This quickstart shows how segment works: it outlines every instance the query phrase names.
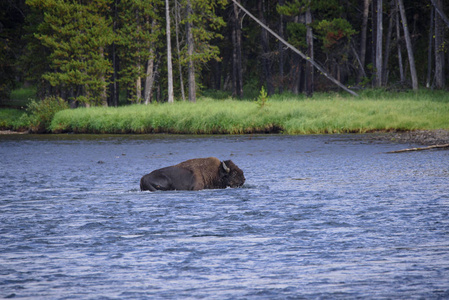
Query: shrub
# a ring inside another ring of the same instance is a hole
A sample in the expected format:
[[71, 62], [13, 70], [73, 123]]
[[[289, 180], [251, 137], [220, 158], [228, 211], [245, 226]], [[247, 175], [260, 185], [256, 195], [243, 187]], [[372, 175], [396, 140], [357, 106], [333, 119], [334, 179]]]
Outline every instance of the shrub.
[[50, 131], [50, 125], [53, 118], [55, 114], [59, 111], [64, 110], [69, 108], [69, 104], [61, 98], [52, 96], [46, 98], [43, 100], [38, 102], [33, 99], [29, 104], [27, 110], [27, 114], [23, 116], [26, 120], [30, 131], [36, 133], [44, 133]]

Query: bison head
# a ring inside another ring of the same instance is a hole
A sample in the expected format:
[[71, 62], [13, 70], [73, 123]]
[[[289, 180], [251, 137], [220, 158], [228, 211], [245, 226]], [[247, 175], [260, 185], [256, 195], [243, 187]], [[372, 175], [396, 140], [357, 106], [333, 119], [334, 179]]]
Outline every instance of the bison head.
[[232, 188], [240, 187], [244, 184], [245, 180], [245, 178], [242, 170], [237, 166], [230, 160], [227, 160], [222, 162], [222, 167], [223, 171], [221, 173], [222, 180], [226, 187], [227, 186], [228, 186]]

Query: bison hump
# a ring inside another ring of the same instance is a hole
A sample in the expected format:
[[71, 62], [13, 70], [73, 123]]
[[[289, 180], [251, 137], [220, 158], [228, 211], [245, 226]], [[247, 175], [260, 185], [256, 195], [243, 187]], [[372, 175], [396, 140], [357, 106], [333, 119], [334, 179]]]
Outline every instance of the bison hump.
[[219, 170], [221, 162], [218, 158], [214, 157], [210, 157], [208, 158], [203, 158], [191, 159], [183, 162], [175, 166], [186, 169], [190, 171], [194, 174], [197, 188], [218, 188], [219, 176]]

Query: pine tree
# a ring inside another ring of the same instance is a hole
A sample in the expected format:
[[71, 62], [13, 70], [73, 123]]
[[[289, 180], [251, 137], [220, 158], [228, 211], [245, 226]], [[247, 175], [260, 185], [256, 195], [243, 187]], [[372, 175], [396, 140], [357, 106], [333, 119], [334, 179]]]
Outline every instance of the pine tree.
[[218, 31], [225, 25], [224, 20], [216, 14], [216, 9], [224, 7], [227, 2], [226, 0], [212, 1], [214, 0], [183, 0], [180, 4], [184, 7], [186, 18], [180, 23], [186, 25], [187, 52], [184, 52], [181, 59], [188, 65], [189, 74], [188, 78], [189, 82], [189, 100], [194, 102], [196, 98], [197, 88], [196, 78], [201, 71], [204, 64], [213, 59], [218, 60], [220, 51], [218, 47], [212, 44], [212, 40], [224, 38]]
[[44, 11], [44, 18], [35, 36], [50, 53], [49, 57], [52, 71], [43, 74], [42, 78], [59, 89], [61, 95], [65, 94], [70, 99], [90, 105], [107, 105], [106, 92], [108, 78], [112, 71], [111, 63], [106, 57], [104, 51], [113, 41], [113, 34], [110, 19], [107, 15], [109, 8], [110, 0], [87, 1], [72, 1], [28, 0], [26, 4]]
[[[120, 79], [120, 83], [127, 89], [128, 101], [140, 103], [142, 100], [142, 87], [141, 83], [144, 78], [154, 76], [148, 68], [148, 64], [154, 63], [155, 55], [155, 50], [159, 44], [162, 33], [158, 25], [162, 23], [161, 16], [163, 2], [160, 0], [149, 0], [145, 1], [137, 0], [121, 0], [119, 7], [119, 24], [117, 32], [117, 42], [121, 66], [119, 73]], [[146, 91], [144, 101], [148, 103], [150, 91]], [[145, 80], [145, 85], [149, 90], [151, 84]]]

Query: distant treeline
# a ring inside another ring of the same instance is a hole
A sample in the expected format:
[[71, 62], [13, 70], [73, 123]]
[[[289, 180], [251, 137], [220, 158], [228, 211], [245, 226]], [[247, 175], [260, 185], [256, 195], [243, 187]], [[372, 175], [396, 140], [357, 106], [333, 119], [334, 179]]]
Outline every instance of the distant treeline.
[[[58, 96], [74, 104], [116, 106], [120, 95], [135, 103], [163, 102], [178, 99], [194, 101], [197, 94], [206, 89], [224, 91], [237, 98], [245, 97], [245, 93], [258, 91], [263, 85], [269, 95], [286, 91], [310, 95], [316, 91], [337, 90], [336, 86], [313, 68], [309, 61], [299, 57], [250, 18], [232, 1], [222, 0], [20, 0], [0, 1], [0, 99], [7, 99], [14, 88], [26, 82], [37, 86], [38, 98]], [[448, 33], [449, 25], [449, 5], [443, 0], [266, 0], [262, 1], [238, 0], [240, 4], [280, 36], [319, 64], [332, 76], [349, 88], [380, 87], [402, 90], [424, 88], [444, 89], [448, 85], [449, 71]]]

